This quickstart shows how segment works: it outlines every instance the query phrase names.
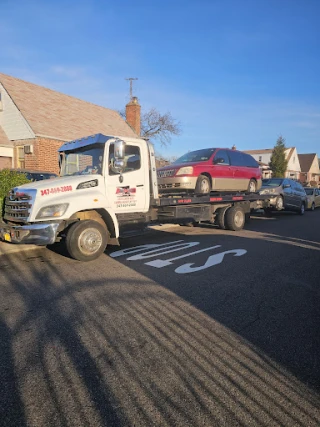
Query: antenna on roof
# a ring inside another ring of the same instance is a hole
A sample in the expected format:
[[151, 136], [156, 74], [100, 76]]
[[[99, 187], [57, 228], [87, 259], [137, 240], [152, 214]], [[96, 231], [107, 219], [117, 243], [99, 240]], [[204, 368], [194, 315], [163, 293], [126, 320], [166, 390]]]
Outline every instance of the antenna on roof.
[[133, 80], [138, 80], [138, 78], [126, 78], [126, 80], [130, 81], [130, 100], [132, 100], [132, 84]]

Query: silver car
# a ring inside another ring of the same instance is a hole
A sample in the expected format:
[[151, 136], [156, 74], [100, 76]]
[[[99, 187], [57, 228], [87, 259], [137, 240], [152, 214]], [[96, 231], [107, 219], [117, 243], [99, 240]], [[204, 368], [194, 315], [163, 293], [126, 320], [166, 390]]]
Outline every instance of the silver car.
[[310, 187], [312, 188], [305, 188], [305, 191], [307, 195], [307, 208], [313, 211], [315, 208], [320, 207], [320, 191], [318, 188], [314, 188]]
[[307, 196], [305, 190], [300, 183], [297, 182], [288, 178], [273, 178], [269, 179], [262, 179], [262, 186], [259, 192], [261, 194], [267, 195], [268, 194], [271, 196], [270, 201], [270, 208], [267, 209], [267, 213], [273, 210], [279, 211], [283, 210], [294, 211], [298, 212], [301, 215], [303, 215], [307, 206]]

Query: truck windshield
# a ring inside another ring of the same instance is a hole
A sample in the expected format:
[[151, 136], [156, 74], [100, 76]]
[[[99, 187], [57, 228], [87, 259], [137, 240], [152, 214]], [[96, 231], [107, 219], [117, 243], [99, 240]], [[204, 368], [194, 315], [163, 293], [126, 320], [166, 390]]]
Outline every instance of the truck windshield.
[[77, 149], [73, 151], [69, 151], [65, 152], [63, 157], [60, 176], [80, 175], [93, 174], [101, 174], [102, 170], [104, 150], [104, 144], [94, 144], [96, 145], [87, 146]]

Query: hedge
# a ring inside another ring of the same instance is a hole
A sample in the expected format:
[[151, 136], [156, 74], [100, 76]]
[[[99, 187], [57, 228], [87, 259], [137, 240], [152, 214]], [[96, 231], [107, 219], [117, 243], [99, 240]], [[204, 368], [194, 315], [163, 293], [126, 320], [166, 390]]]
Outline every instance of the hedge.
[[2, 207], [4, 198], [6, 197], [11, 188], [30, 182], [27, 178], [25, 174], [7, 169], [2, 169], [4, 170], [0, 170], [0, 213], [2, 213]]

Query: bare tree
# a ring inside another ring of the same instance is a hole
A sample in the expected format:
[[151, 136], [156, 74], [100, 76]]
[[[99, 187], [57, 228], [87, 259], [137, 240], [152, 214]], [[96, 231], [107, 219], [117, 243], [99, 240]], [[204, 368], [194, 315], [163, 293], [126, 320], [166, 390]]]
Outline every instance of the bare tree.
[[159, 111], [154, 108], [152, 108], [145, 113], [141, 114], [141, 136], [145, 138], [151, 139], [155, 139], [159, 141], [161, 146], [165, 147], [169, 145], [171, 141], [171, 137], [174, 135], [179, 135], [181, 132], [180, 123], [175, 120], [172, 116], [170, 112], [168, 112], [162, 115]]
[[[161, 147], [167, 147], [171, 142], [171, 137], [174, 135], [181, 135], [181, 127], [180, 122], [176, 121], [172, 116], [170, 112], [168, 112], [162, 115], [157, 109], [153, 108], [146, 112], [141, 114], [141, 138], [155, 139], [159, 141]], [[120, 110], [119, 113], [124, 120], [126, 120], [126, 115], [124, 110]]]

